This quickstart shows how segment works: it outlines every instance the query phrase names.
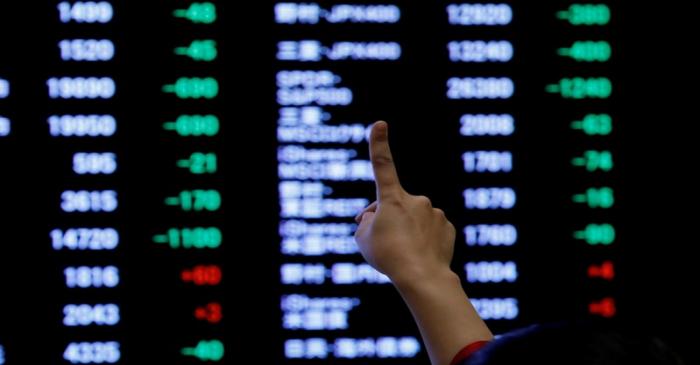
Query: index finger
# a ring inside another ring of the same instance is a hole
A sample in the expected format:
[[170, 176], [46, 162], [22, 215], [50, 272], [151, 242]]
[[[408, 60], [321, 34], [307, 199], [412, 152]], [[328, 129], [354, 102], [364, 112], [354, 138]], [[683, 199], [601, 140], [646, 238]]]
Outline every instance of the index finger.
[[380, 121], [372, 126], [370, 137], [370, 157], [375, 177], [375, 181], [377, 190], [377, 200], [387, 199], [396, 195], [401, 189], [400, 183], [394, 163], [388, 141], [388, 123]]

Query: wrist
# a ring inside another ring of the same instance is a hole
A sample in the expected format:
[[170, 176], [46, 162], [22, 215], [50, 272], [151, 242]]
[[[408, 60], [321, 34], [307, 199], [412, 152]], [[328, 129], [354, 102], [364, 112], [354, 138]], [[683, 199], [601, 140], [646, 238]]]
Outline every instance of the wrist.
[[392, 283], [400, 292], [409, 291], [422, 291], [429, 288], [446, 287], [455, 287], [457, 286], [461, 288], [461, 284], [459, 276], [450, 269], [448, 265], [441, 268], [417, 270], [407, 270], [400, 275], [395, 275], [391, 276]]

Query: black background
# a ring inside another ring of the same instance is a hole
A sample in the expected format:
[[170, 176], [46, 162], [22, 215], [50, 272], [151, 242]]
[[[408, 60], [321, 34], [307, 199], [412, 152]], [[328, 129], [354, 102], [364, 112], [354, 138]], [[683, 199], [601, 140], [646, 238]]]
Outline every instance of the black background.
[[[102, 35], [116, 39], [119, 58], [110, 65], [60, 65], [52, 48], [59, 36], [53, 3], [33, 7], [16, 3], [0, 5], [0, 75], [12, 80], [13, 99], [0, 101], [0, 112], [13, 118], [13, 137], [0, 142], [3, 193], [0, 256], [0, 342], [14, 353], [26, 354], [20, 363], [55, 360], [65, 344], [58, 329], [60, 308], [67, 294], [61, 289], [60, 268], [66, 259], [50, 251], [46, 232], [63, 218], [57, 213], [58, 193], [72, 184], [65, 141], [51, 141], [45, 129], [45, 115], [62, 109], [46, 99], [44, 83], [48, 76], [89, 72], [93, 66], [126, 86], [118, 98], [95, 108], [122, 115], [120, 134], [108, 144], [121, 155], [116, 187], [126, 199], [117, 219], [133, 242], [129, 249], [103, 259], [131, 269], [120, 294], [124, 321], [116, 332], [133, 346], [123, 357], [125, 364], [133, 361], [175, 363], [177, 357], [163, 355], [200, 336], [194, 333], [217, 334], [218, 330], [199, 327], [186, 317], [188, 302], [215, 298], [225, 303], [227, 358], [256, 354], [261, 362], [277, 360], [280, 355], [278, 297], [277, 212], [274, 127], [274, 41], [282, 36], [273, 28], [270, 5], [219, 3], [221, 21], [209, 32], [221, 42], [222, 58], [214, 67], [199, 72], [220, 77], [224, 86], [219, 100], [202, 105], [187, 103], [187, 110], [213, 110], [232, 123], [224, 123], [225, 145], [222, 138], [211, 147], [223, 153], [226, 178], [225, 205], [230, 211], [205, 221], [225, 227], [226, 250], [217, 255], [202, 254], [202, 259], [225, 264], [225, 289], [208, 293], [188, 292], [172, 279], [183, 263], [198, 262], [191, 256], [171, 254], [150, 246], [149, 239], [169, 222], [191, 221], [192, 217], [174, 214], [159, 206], [161, 193], [190, 182], [163, 167], [180, 151], [193, 149], [193, 144], [170, 140], [159, 128], [163, 119], [176, 114], [179, 106], [157, 90], [179, 73], [197, 74], [199, 66], [179, 62], [167, 54], [170, 44], [188, 40], [192, 30], [186, 24], [168, 20], [168, 10], [183, 5], [173, 1], [117, 6], [117, 20]], [[697, 180], [694, 176], [696, 104], [692, 25], [689, 12], [670, 2], [617, 4], [615, 38], [621, 58], [616, 58], [613, 77], [624, 93], [616, 93], [614, 109], [626, 122], [616, 142], [625, 164], [619, 181], [625, 198], [620, 220], [624, 228], [624, 286], [621, 290], [625, 323], [665, 338], [694, 364], [698, 356], [691, 353], [698, 314], [692, 292], [697, 288], [694, 254]], [[453, 132], [432, 125], [432, 120], [445, 120], [442, 82], [431, 81], [431, 73], [415, 73], [423, 93], [400, 98], [387, 98], [381, 86], [361, 89], [368, 103], [357, 118], [397, 120], [392, 126], [392, 142], [403, 181], [409, 191], [430, 196], [453, 217], [463, 214], [445, 191], [459, 191], [462, 181], [449, 180], [449, 169], [459, 165], [458, 156], [434, 141]], [[566, 297], [555, 297], [561, 304], [532, 308], [532, 320], [555, 319], [570, 314]], [[399, 37], [415, 39], [426, 49], [439, 49], [425, 29], [402, 24]], [[546, 292], [539, 281], [521, 289], [524, 295], [542, 295]], [[385, 292], [390, 310], [403, 307], [395, 294]], [[567, 105], [549, 109], [542, 99], [537, 112], [559, 114]], [[412, 60], [424, 67], [437, 57], [429, 53]], [[519, 64], [519, 71], [548, 69], [536, 64]], [[395, 320], [410, 320], [405, 309], [399, 309]], [[528, 30], [541, 35], [547, 28], [537, 29], [529, 19]], [[436, 11], [420, 15], [440, 19], [442, 5]], [[224, 189], [222, 176], [207, 183]], [[365, 80], [358, 76], [347, 83], [361, 85]], [[443, 189], [436, 181], [452, 183], [451, 189]], [[371, 320], [353, 324], [369, 328]], [[396, 327], [412, 329], [408, 321]], [[431, 148], [418, 148], [426, 141]], [[567, 293], [576, 293], [573, 283]], [[404, 19], [411, 17], [410, 5]], [[525, 3], [517, 8], [528, 11]]]

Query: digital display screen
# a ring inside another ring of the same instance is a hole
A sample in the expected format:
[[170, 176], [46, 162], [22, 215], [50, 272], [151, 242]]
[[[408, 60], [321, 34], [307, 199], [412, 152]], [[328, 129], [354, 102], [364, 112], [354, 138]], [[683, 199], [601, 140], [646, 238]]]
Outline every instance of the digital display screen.
[[390, 289], [389, 279], [373, 270], [357, 255], [352, 217], [373, 200], [373, 175], [366, 151], [366, 125], [378, 117], [389, 120], [399, 172], [409, 192], [431, 196], [436, 206], [445, 209], [458, 231], [454, 269], [463, 278], [474, 306], [495, 331], [506, 331], [542, 318], [599, 316], [614, 319], [624, 308], [619, 305], [617, 247], [624, 244], [624, 235], [618, 224], [622, 192], [619, 141], [624, 135], [624, 116], [616, 105], [620, 87], [615, 77], [618, 48], [613, 2], [581, 3], [554, 1], [539, 4], [517, 2], [402, 4], [276, 3], [274, 9], [276, 52], [275, 61], [280, 222], [284, 358], [289, 360], [350, 359], [363, 363], [405, 363], [425, 352], [409, 320]]
[[424, 364], [428, 358], [412, 318], [388, 279], [364, 262], [354, 241], [355, 215], [374, 200], [373, 173], [367, 150], [368, 128], [377, 120], [389, 121], [391, 143], [401, 181], [409, 193], [429, 196], [458, 229], [453, 270], [461, 277], [472, 303], [496, 334], [541, 321], [595, 317], [615, 321], [629, 316], [624, 255], [629, 246], [625, 138], [635, 127], [622, 107], [628, 87], [619, 75], [626, 67], [623, 7], [616, 1], [373, 1], [261, 2], [255, 10], [224, 1], [45, 1], [37, 2], [3, 1], [0, 5], [0, 185], [3, 194], [0, 253], [0, 364], [175, 364], [232, 363], [251, 354], [243, 344], [251, 337], [265, 349], [251, 355], [260, 362], [283, 364]]

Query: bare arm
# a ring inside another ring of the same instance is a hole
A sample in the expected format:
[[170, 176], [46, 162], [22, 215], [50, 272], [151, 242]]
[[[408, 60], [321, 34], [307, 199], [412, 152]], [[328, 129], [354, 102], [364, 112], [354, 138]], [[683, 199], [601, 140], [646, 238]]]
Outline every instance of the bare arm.
[[378, 199], [356, 217], [359, 226], [355, 236], [363, 256], [375, 269], [389, 276], [411, 311], [418, 326], [433, 365], [447, 365], [463, 346], [479, 341], [493, 339], [491, 332], [472, 306], [460, 284], [459, 278], [449, 267], [453, 254], [455, 235], [455, 229], [441, 210], [433, 208], [429, 198], [410, 195], [401, 187], [388, 144], [388, 125], [381, 121], [373, 126], [370, 138], [370, 155], [375, 175]]

